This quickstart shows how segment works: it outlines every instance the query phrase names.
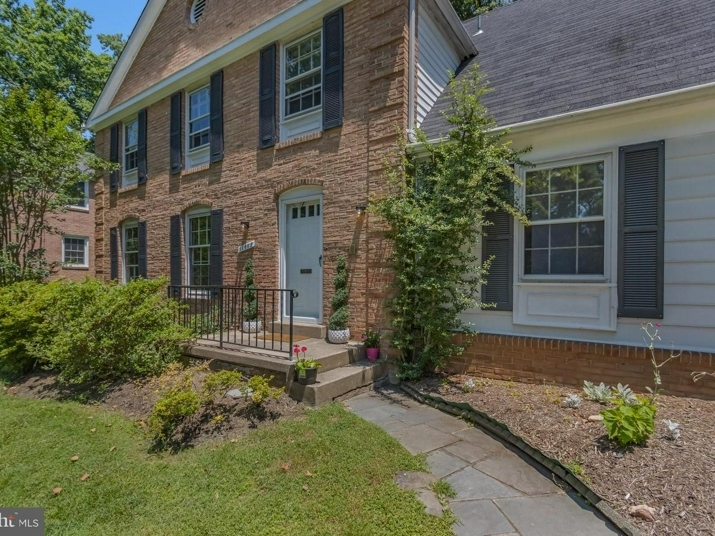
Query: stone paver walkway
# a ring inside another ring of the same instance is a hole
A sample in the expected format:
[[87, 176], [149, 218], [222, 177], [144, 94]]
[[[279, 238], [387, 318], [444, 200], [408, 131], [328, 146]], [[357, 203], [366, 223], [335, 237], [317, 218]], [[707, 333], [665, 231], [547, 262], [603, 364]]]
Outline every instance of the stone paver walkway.
[[[497, 439], [459, 419], [418, 403], [398, 389], [383, 388], [345, 401], [351, 411], [382, 428], [398, 440], [411, 454], [426, 454], [432, 475], [425, 480], [425, 486], [437, 479], [443, 479], [451, 484], [457, 495], [449, 504], [459, 521], [454, 527], [455, 535], [462, 536], [609, 536], [621, 533], [592, 508], [588, 506], [564, 485], [563, 489], [556, 482], [556, 478], [531, 464]], [[415, 488], [421, 497], [431, 492]], [[397, 477], [409, 480], [408, 474]]]

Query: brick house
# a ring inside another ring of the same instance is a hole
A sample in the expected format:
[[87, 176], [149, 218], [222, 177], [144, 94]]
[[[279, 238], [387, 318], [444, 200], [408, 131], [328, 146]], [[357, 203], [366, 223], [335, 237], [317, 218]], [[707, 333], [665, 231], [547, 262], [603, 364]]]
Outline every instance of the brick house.
[[[231, 0], [150, 0], [89, 119], [99, 156], [123, 164], [123, 169], [97, 183], [96, 270], [100, 278], [126, 280], [134, 276], [170, 276], [173, 285], [240, 285], [245, 260], [254, 258], [258, 286], [297, 289], [296, 322], [322, 326], [329, 316], [333, 274], [338, 254], [349, 257], [351, 328], [354, 333], [384, 321], [382, 306], [390, 278], [380, 224], [362, 210], [371, 196], [385, 191], [384, 158], [391, 158], [399, 134], [421, 126], [433, 140], [444, 136], [447, 71], [460, 71], [478, 60], [493, 89], [485, 103], [516, 147], [534, 146], [529, 158], [536, 166], [517, 170], [525, 184], [514, 193], [525, 203], [535, 224], [526, 229], [502, 218], [482, 243], [485, 256], [496, 256], [483, 298], [497, 309], [471, 311], [465, 316], [481, 334], [472, 348], [451, 364], [453, 370], [529, 380], [629, 382], [640, 388], [651, 379], [639, 327], [644, 320], [668, 324], [667, 339], [687, 351], [663, 374], [671, 392], [715, 394], [713, 383], [694, 389], [689, 373], [715, 365], [715, 241], [712, 200], [715, 196], [715, 113], [714, 13], [703, 0], [678, 0], [664, 4], [634, 0], [522, 0], [461, 24], [447, 0], [269, 0], [257, 6]], [[667, 28], [652, 22], [670, 20]]]

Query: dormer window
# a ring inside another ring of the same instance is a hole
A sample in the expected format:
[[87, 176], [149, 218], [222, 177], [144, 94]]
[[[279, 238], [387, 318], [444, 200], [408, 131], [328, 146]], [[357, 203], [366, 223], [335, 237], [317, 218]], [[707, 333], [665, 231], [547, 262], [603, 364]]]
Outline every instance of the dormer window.
[[123, 169], [123, 187], [137, 183], [138, 175], [138, 140], [139, 132], [137, 119], [130, 121], [124, 123], [124, 146]]

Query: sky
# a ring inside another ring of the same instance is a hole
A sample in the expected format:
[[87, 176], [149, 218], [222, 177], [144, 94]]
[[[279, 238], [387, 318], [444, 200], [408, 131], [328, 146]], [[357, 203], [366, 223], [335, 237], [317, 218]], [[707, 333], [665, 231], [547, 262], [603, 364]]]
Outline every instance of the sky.
[[95, 37], [98, 33], [107, 34], [122, 33], [126, 40], [137, 22], [146, 3], [146, 0], [65, 0], [65, 6], [82, 9], [90, 14], [94, 19], [91, 31], [93, 38], [93, 43], [92, 47], [94, 51], [100, 52], [101, 48]]

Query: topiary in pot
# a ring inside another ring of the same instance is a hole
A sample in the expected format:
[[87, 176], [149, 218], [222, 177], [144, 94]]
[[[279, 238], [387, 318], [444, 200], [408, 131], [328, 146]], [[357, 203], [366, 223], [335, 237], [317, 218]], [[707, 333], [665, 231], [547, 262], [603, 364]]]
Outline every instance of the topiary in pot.
[[244, 292], [244, 301], [242, 331], [256, 334], [263, 329], [259, 319], [258, 302], [255, 282], [254, 281], [254, 270], [253, 259], [247, 260], [244, 268], [245, 274], [245, 278], [244, 285], [246, 289]]
[[347, 326], [349, 318], [348, 299], [348, 283], [347, 260], [342, 254], [338, 259], [337, 267], [334, 281], [335, 293], [331, 302], [333, 313], [329, 319], [328, 332], [328, 341], [335, 344], [344, 344], [350, 339], [350, 332]]

